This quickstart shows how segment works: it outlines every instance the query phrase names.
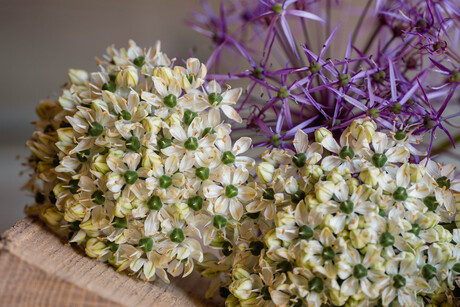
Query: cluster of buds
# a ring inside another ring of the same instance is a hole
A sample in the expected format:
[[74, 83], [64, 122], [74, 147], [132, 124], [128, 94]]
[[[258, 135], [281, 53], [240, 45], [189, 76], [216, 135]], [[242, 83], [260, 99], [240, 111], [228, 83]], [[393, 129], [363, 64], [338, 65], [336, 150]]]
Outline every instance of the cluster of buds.
[[257, 163], [251, 156], [252, 138], [243, 137], [233, 142], [231, 136], [232, 126], [221, 119], [221, 111], [231, 120], [241, 123], [241, 118], [232, 107], [241, 95], [241, 89], [222, 88], [217, 81], [205, 82], [206, 67], [194, 58], [187, 59], [185, 67], [177, 66], [157, 47], [146, 50], [131, 42], [128, 50], [109, 48], [105, 59], [98, 60], [99, 72], [89, 73], [70, 69], [68, 85], [59, 99], [40, 103], [34, 134], [28, 145], [33, 154], [28, 163], [34, 172], [26, 186], [35, 196], [35, 204], [26, 209], [27, 213], [38, 216], [58, 233], [68, 236], [70, 242], [82, 246], [87, 255], [109, 263], [120, 271], [126, 270], [143, 280], [150, 281], [158, 277], [169, 283], [169, 276], [188, 276], [195, 268], [212, 280], [208, 295], [218, 291], [226, 298], [226, 306], [319, 306], [323, 304], [355, 306], [412, 306], [453, 301], [452, 292], [460, 277], [460, 251], [456, 245], [460, 240], [460, 216], [456, 215], [460, 200], [460, 180], [455, 178], [455, 166], [436, 164], [416, 148], [422, 139], [404, 127], [383, 130], [369, 117], [354, 120], [337, 141], [330, 130], [321, 127], [314, 131], [315, 142], [309, 142], [308, 134], [298, 128], [288, 149], [276, 148], [264, 152]]

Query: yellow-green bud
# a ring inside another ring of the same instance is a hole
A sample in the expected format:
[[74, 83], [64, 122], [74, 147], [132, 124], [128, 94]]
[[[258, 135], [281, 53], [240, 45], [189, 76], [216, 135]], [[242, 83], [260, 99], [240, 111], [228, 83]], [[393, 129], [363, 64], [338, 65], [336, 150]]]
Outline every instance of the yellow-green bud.
[[323, 176], [324, 172], [321, 167], [320, 165], [307, 165], [305, 169], [305, 174], [306, 176], [310, 176], [315, 180], [319, 180], [320, 177]]
[[273, 176], [275, 172], [275, 168], [274, 165], [268, 162], [261, 162], [256, 166], [256, 170], [258, 178], [264, 183], [265, 183], [269, 182], [273, 180]]
[[248, 278], [244, 278], [246, 279], [240, 279], [233, 282], [229, 287], [230, 292], [236, 297], [242, 300], [245, 300], [249, 298], [252, 292], [252, 280]]
[[146, 132], [151, 132], [156, 135], [157, 134], [159, 133], [161, 129], [163, 124], [163, 120], [161, 118], [157, 117], [151, 117], [149, 116], [142, 120], [142, 124]]
[[375, 186], [377, 183], [378, 176], [380, 173], [379, 169], [372, 167], [369, 168], [361, 171], [361, 172], [359, 176], [360, 180], [365, 184], [371, 186]]
[[322, 181], [315, 184], [315, 191], [316, 197], [319, 202], [325, 202], [330, 200], [334, 192], [335, 186], [336, 185], [332, 182], [328, 181]]
[[106, 245], [101, 241], [95, 238], [92, 238], [87, 241], [85, 251], [88, 256], [92, 258], [96, 258], [101, 256], [105, 254], [107, 252], [106, 247]]
[[57, 209], [53, 207], [54, 208], [47, 208], [41, 211], [41, 215], [47, 224], [52, 225], [50, 226], [55, 226], [59, 225], [63, 217], [61, 213], [57, 211]]
[[314, 134], [315, 134], [315, 138], [316, 142], [321, 143], [326, 136], [331, 136], [332, 138], [332, 132], [327, 129], [323, 127], [318, 129], [317, 129]]
[[87, 79], [88, 81], [88, 76], [89, 76], [87, 72], [83, 70], [71, 69], [70, 69], [68, 73], [68, 75], [69, 79], [72, 84], [81, 85], [86, 85]]

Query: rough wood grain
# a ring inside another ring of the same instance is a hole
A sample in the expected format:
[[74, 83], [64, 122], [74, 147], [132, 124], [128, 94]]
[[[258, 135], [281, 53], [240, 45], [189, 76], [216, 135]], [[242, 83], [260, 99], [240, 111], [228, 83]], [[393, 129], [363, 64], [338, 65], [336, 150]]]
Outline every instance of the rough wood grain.
[[4, 233], [0, 239], [0, 306], [176, 306], [218, 306], [221, 302], [205, 300], [204, 293], [207, 287], [207, 281], [196, 274], [183, 279], [173, 279], [170, 285], [164, 284], [161, 280], [151, 283], [142, 282], [126, 275], [118, 273], [108, 265], [88, 258], [71, 246], [66, 246], [41, 223], [30, 218], [25, 218]]

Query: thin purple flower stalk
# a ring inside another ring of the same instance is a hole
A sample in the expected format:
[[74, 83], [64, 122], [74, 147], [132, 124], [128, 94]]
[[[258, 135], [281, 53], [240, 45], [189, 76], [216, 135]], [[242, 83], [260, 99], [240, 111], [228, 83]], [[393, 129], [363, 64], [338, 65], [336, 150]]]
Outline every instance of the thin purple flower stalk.
[[[203, 2], [203, 12], [194, 12], [194, 21], [188, 21], [192, 28], [211, 39], [215, 48], [207, 63], [211, 78], [216, 79], [223, 83], [228, 80], [243, 80], [248, 87], [237, 110], [245, 117], [246, 128], [254, 131], [265, 138], [258, 146], [290, 147], [288, 142], [299, 128], [309, 134], [319, 127], [326, 127], [339, 135], [355, 118], [370, 116], [383, 128], [392, 129], [396, 123], [412, 128], [412, 133], [432, 135], [427, 149], [431, 152], [436, 132], [442, 130], [447, 135], [454, 147], [457, 137], [450, 134], [446, 126], [459, 127], [452, 121], [460, 116], [458, 85], [460, 81], [460, 56], [458, 52], [460, 33], [460, 0], [403, 0], [377, 1], [375, 5], [370, 1], [361, 9], [340, 1], [288, 0], [278, 2], [274, 0], [222, 0], [217, 14], [208, 2]], [[339, 36], [348, 38], [342, 49], [338, 43], [338, 32], [345, 30], [340, 21], [351, 18], [357, 21], [355, 28]], [[338, 18], [333, 16], [334, 9], [342, 14]], [[326, 29], [328, 33], [324, 40], [320, 39]]]

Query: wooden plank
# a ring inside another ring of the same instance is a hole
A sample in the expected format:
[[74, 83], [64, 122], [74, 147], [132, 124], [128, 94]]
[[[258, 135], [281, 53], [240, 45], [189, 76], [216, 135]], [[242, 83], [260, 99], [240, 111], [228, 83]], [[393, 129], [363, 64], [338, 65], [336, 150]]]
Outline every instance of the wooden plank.
[[186, 278], [172, 279], [171, 284], [167, 285], [160, 280], [148, 283], [141, 281], [122, 273], [118, 273], [111, 267], [106, 264], [87, 257], [77, 249], [64, 244], [40, 222], [30, 218], [25, 218], [1, 235], [0, 242], [0, 306], [155, 306], [217, 306], [222, 304], [217, 300], [211, 301], [203, 298], [209, 281], [195, 273]]

